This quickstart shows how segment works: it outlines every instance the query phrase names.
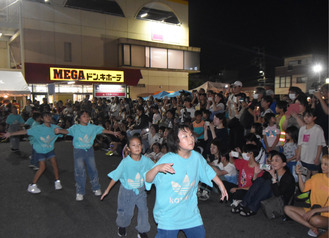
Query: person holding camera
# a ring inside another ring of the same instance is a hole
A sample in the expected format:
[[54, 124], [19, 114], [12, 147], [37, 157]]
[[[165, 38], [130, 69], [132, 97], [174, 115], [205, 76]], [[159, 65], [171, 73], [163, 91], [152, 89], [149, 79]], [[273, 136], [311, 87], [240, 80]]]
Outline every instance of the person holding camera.
[[285, 214], [295, 221], [309, 228], [308, 235], [315, 237], [319, 236], [319, 228], [323, 228], [327, 229], [329, 220], [329, 156], [325, 154], [322, 158], [321, 165], [322, 173], [315, 174], [311, 178], [304, 182], [302, 178], [302, 167], [298, 164], [296, 168], [296, 172], [298, 175], [298, 181], [300, 190], [303, 192], [311, 191], [310, 196], [311, 208], [307, 208], [292, 206], [285, 206], [284, 209]]

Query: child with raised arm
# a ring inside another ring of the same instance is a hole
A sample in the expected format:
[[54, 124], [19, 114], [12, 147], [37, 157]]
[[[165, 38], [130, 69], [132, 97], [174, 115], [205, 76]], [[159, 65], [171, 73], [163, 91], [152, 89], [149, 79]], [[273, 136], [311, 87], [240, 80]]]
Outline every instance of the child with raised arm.
[[33, 150], [35, 151], [34, 155], [35, 159], [39, 161], [39, 169], [36, 173], [33, 179], [32, 184], [29, 184], [27, 190], [28, 192], [36, 194], [41, 192], [36, 183], [44, 172], [46, 168], [46, 160], [50, 160], [52, 165], [55, 177], [55, 190], [63, 189], [59, 179], [59, 173], [54, 151], [54, 144], [58, 137], [62, 137], [62, 135], [57, 135], [54, 133], [54, 129], [57, 128], [59, 129], [58, 126], [51, 124], [52, 118], [49, 112], [42, 113], [43, 124], [35, 126], [27, 130], [23, 130], [15, 132], [6, 132], [5, 137], [21, 135], [28, 135], [33, 137]]
[[221, 191], [221, 200], [228, 199], [228, 194], [222, 182], [216, 175], [215, 171], [208, 165], [206, 160], [200, 154], [193, 150], [195, 144], [195, 140], [193, 134], [193, 130], [185, 125], [182, 125], [174, 128], [172, 132], [168, 136], [168, 146], [170, 152], [163, 156], [151, 170], [146, 173], [145, 178], [146, 178], [145, 185], [148, 191], [153, 183], [156, 187], [156, 199], [153, 212], [155, 220], [158, 225], [156, 238], [169, 237], [167, 238], [177, 237], [178, 232], [182, 230], [188, 238], [205, 238], [205, 231], [200, 213], [197, 204], [197, 191], [199, 180], [212, 188], [212, 180], [218, 185]]
[[82, 201], [84, 197], [85, 193], [86, 174], [85, 167], [87, 167], [89, 177], [93, 192], [94, 192], [95, 196], [100, 196], [101, 194], [98, 173], [95, 162], [94, 154], [93, 145], [96, 135], [103, 133], [117, 135], [118, 132], [113, 132], [105, 129], [101, 126], [95, 125], [89, 123], [90, 119], [90, 114], [86, 111], [79, 111], [78, 118], [80, 123], [72, 126], [68, 129], [62, 129], [56, 128], [55, 131], [56, 134], [65, 134], [69, 135], [73, 137], [74, 157], [74, 172], [76, 184], [76, 201]]
[[124, 158], [116, 169], [107, 175], [112, 179], [101, 198], [102, 201], [119, 179], [121, 183], [118, 198], [117, 218], [116, 222], [118, 226], [118, 236], [126, 236], [126, 227], [128, 227], [134, 214], [135, 205], [138, 207], [138, 223], [136, 228], [138, 232], [138, 237], [141, 238], [147, 237], [147, 233], [150, 229], [148, 218], [147, 196], [146, 195], [143, 174], [152, 168], [154, 164], [152, 160], [142, 155], [141, 156], [142, 148], [142, 143], [140, 137], [134, 136], [128, 140], [127, 149], [130, 155]]

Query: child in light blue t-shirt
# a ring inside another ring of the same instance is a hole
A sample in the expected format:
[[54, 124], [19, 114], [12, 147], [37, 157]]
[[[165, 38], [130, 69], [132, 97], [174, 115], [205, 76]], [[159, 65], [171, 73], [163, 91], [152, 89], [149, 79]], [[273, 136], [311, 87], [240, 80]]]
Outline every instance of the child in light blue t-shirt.
[[90, 119], [90, 114], [86, 111], [79, 111], [78, 118], [80, 123], [72, 126], [68, 129], [56, 129], [55, 132], [56, 134], [60, 133], [69, 135], [73, 137], [74, 157], [74, 172], [76, 184], [76, 201], [82, 201], [84, 197], [85, 193], [86, 174], [85, 167], [87, 168], [90, 181], [95, 196], [100, 196], [101, 194], [100, 186], [99, 182], [98, 173], [95, 162], [93, 146], [94, 141], [97, 135], [102, 133], [111, 134], [117, 136], [119, 132], [115, 132], [105, 129], [101, 126], [95, 125], [89, 123]]
[[54, 144], [58, 137], [62, 137], [62, 135], [56, 135], [54, 132], [55, 128], [59, 127], [50, 123], [52, 120], [50, 112], [45, 112], [42, 114], [43, 124], [34, 126], [28, 130], [24, 130], [13, 132], [7, 132], [5, 135], [6, 138], [13, 136], [22, 135], [26, 135], [33, 137], [33, 141], [32, 145], [35, 152], [34, 154], [35, 158], [39, 163], [39, 169], [36, 173], [33, 179], [32, 184], [29, 184], [27, 191], [36, 194], [41, 192], [36, 183], [44, 172], [46, 168], [46, 160], [50, 160], [52, 165], [55, 177], [55, 190], [63, 189], [59, 179], [59, 173], [56, 159], [54, 149]]
[[[33, 148], [33, 136], [29, 136], [29, 141], [32, 146], [32, 153], [30, 157], [30, 163], [29, 167], [35, 169], [33, 170], [38, 170], [39, 168], [38, 159], [36, 157], [36, 153], [34, 149]], [[32, 128], [39, 125], [42, 121], [42, 117], [40, 113], [38, 112], [34, 112], [31, 120], [32, 124], [30, 124], [30, 128]], [[33, 119], [33, 123], [32, 121]], [[25, 124], [27, 124], [26, 122]]]
[[208, 165], [206, 160], [201, 155], [193, 150], [195, 143], [192, 129], [184, 125], [176, 127], [168, 137], [168, 145], [170, 153], [163, 156], [152, 169], [145, 174], [145, 186], [148, 191], [153, 183], [156, 187], [156, 199], [153, 212], [155, 221], [158, 225], [157, 233], [157, 237], [177, 237], [178, 232], [182, 230], [188, 238], [205, 238], [205, 231], [200, 213], [197, 204], [197, 191], [199, 180], [211, 187], [213, 186], [211, 180], [215, 182], [221, 191], [221, 200], [228, 199], [228, 194], [222, 182], [216, 175], [215, 171]]
[[[12, 105], [11, 112], [6, 119], [6, 123], [8, 127], [8, 131], [11, 132], [16, 132], [22, 129], [22, 125], [23, 126], [25, 121], [24, 120], [17, 112], [17, 107]], [[19, 151], [19, 147], [20, 137], [18, 136], [11, 136], [10, 139], [11, 150], [14, 151]]]
[[121, 184], [118, 196], [118, 200], [117, 217], [116, 222], [119, 228], [118, 232], [119, 236], [126, 236], [126, 228], [130, 225], [134, 212], [135, 206], [138, 206], [138, 223], [136, 228], [138, 232], [138, 237], [147, 237], [147, 233], [150, 229], [150, 226], [148, 218], [147, 198], [144, 185], [144, 174], [153, 167], [154, 163], [151, 159], [141, 155], [142, 149], [142, 143], [140, 137], [134, 136], [128, 139], [127, 148], [130, 155], [124, 158], [116, 169], [107, 175], [112, 179], [101, 198], [101, 201], [106, 196], [118, 180], [120, 180]]

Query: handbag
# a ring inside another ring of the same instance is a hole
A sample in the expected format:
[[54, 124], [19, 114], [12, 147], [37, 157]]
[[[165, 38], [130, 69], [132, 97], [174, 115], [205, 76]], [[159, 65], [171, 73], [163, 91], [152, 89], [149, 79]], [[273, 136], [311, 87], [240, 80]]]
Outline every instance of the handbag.
[[284, 215], [284, 202], [281, 196], [274, 196], [270, 198], [262, 201], [261, 202], [261, 207], [265, 215], [268, 219], [273, 219], [281, 217]]

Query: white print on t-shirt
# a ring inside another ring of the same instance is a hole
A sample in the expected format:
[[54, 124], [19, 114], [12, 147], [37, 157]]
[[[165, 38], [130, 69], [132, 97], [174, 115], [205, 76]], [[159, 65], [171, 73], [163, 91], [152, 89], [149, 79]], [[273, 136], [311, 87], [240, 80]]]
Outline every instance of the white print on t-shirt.
[[133, 188], [135, 189], [141, 187], [141, 186], [144, 182], [144, 178], [142, 176], [142, 179], [140, 173], [137, 173], [135, 178], [134, 180], [130, 179], [127, 180], [128, 184]]
[[49, 148], [53, 146], [49, 144], [51, 143], [50, 142], [54, 139], [55, 135], [54, 137], [50, 137], [50, 136], [49, 134], [46, 138], [40, 137], [40, 140], [45, 144], [42, 144], [42, 148], [43, 147]]
[[172, 198], [170, 198], [169, 202], [172, 203], [178, 203], [183, 200], [185, 200], [189, 197], [188, 193], [193, 186], [194, 186], [195, 182], [194, 180], [192, 183], [190, 183], [188, 175], [186, 174], [182, 183], [182, 185], [181, 185], [178, 183], [173, 181], [171, 182], [173, 191], [179, 195], [180, 195], [180, 197]]
[[90, 142], [91, 138], [92, 137], [88, 137], [87, 133], [83, 138], [80, 137], [78, 138], [80, 142], [87, 144]]

